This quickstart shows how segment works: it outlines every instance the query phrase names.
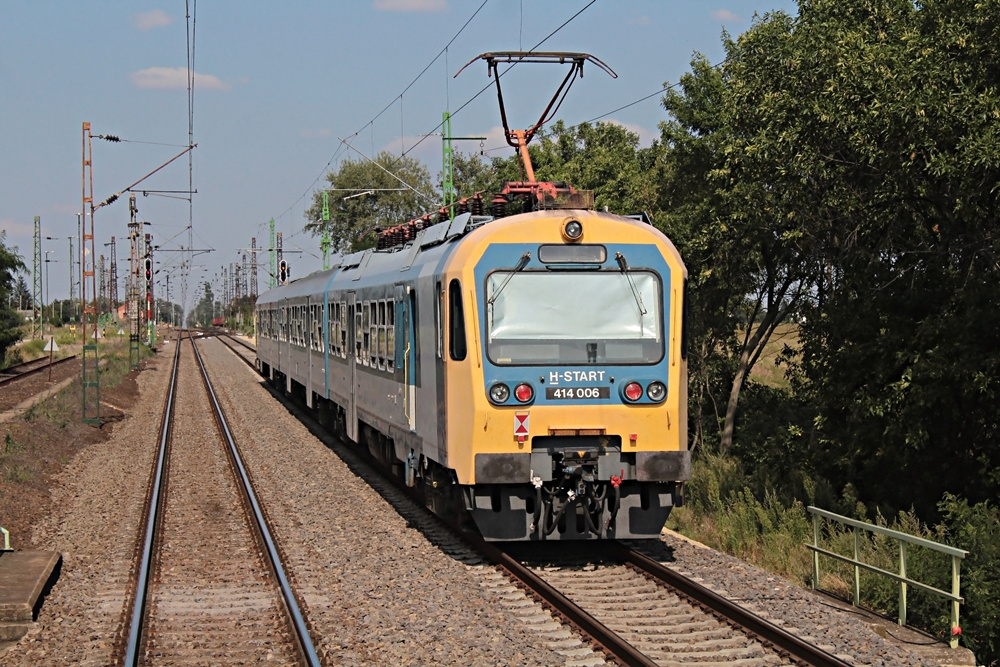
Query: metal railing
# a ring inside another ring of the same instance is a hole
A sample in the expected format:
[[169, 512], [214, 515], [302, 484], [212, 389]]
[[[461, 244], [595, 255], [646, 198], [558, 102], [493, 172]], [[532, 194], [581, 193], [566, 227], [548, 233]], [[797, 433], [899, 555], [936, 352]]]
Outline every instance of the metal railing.
[[[907, 609], [907, 590], [909, 586], [943, 597], [951, 602], [951, 629], [949, 645], [956, 649], [961, 631], [959, 624], [959, 608], [964, 599], [960, 595], [960, 562], [967, 555], [967, 551], [839, 515], [809, 505], [806, 510], [812, 515], [813, 527], [813, 544], [806, 545], [813, 553], [813, 589], [818, 588], [820, 576], [819, 559], [821, 555], [854, 565], [853, 605], [860, 606], [860, 570], [864, 569], [897, 581], [900, 587], [898, 625], [906, 625]], [[907, 544], [922, 547], [950, 556], [952, 575], [951, 592], [944, 591], [907, 577]], [[899, 573], [893, 573], [861, 561], [861, 530], [898, 540], [899, 546]], [[853, 528], [854, 544], [853, 559], [820, 547], [820, 519], [827, 519]]]

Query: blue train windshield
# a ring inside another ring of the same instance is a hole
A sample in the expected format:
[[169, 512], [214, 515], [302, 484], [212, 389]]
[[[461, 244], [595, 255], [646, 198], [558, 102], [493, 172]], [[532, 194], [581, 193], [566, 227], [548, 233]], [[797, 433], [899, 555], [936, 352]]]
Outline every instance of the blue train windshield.
[[487, 350], [489, 359], [496, 365], [553, 364], [647, 364], [659, 362], [663, 356], [661, 283], [657, 275], [650, 271], [559, 271], [499, 271], [491, 273], [486, 280]]

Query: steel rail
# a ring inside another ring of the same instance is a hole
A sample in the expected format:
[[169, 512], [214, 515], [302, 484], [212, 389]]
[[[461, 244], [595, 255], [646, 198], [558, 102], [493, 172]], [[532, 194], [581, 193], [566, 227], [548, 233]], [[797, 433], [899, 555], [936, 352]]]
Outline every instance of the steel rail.
[[250, 350], [256, 352], [256, 348], [242, 339], [227, 333], [218, 335], [230, 339]]
[[585, 633], [595, 640], [602, 648], [623, 664], [633, 667], [654, 667], [660, 664], [644, 654], [622, 638], [619, 634], [599, 621], [574, 602], [547, 583], [530, 569], [497, 547], [479, 537], [465, 533], [460, 536], [482, 554], [493, 564], [505, 570], [513, 577], [522, 583], [546, 604], [551, 606]]
[[246, 469], [212, 385], [195, 340], [191, 338], [191, 342], [216, 418], [227, 444], [231, 458], [235, 466], [243, 493], [250, 506], [256, 523], [255, 527], [268, 556], [270, 566], [279, 585], [284, 603], [292, 624], [299, 647], [308, 665], [320, 665], [320, 661], [287, 576], [282, 565], [275, 541], [265, 519], [261, 506], [254, 492]]
[[850, 667], [848, 663], [812, 644], [808, 643], [701, 585], [654, 560], [622, 544], [611, 542], [606, 545], [612, 556], [625, 562], [676, 590], [697, 603], [721, 615], [765, 641], [778, 651], [785, 653], [792, 658], [812, 667]]
[[[67, 357], [52, 361], [51, 363], [46, 363], [4, 378], [0, 380], [0, 386], [6, 385], [31, 375], [44, 371], [44, 370], [78, 358], [79, 355], [72, 355]], [[35, 363], [40, 360], [33, 360], [28, 362], [4, 369], [3, 374], [5, 374], [12, 369]]]
[[146, 518], [145, 531], [135, 596], [130, 619], [128, 638], [126, 646], [125, 665], [131, 667], [138, 664], [143, 622], [151, 577], [154, 546], [157, 532], [157, 521], [163, 496], [162, 491], [165, 480], [169, 436], [172, 428], [173, 409], [179, 365], [181, 341], [181, 332], [178, 332], [171, 376], [162, 419], [159, 444], [149, 501], [149, 511]]
[[[242, 361], [257, 373], [257, 369], [252, 361], [235, 349], [235, 347], [225, 340], [225, 336], [215, 336], [221, 342]], [[248, 348], [254, 351], [253, 348]]]

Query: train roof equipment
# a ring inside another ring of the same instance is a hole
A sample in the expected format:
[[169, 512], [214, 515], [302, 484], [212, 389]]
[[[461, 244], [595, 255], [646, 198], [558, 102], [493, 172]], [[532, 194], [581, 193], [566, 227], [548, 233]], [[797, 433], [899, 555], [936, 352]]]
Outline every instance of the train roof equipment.
[[[456, 77], [475, 60], [486, 60], [489, 75], [495, 79], [501, 118], [508, 144], [517, 150], [525, 178], [519, 182], [508, 182], [499, 195], [509, 202], [511, 198], [527, 198], [532, 200], [534, 210], [541, 208], [593, 208], [593, 194], [580, 193], [566, 183], [540, 182], [536, 179], [527, 146], [540, 128], [552, 119], [564, 100], [577, 75], [582, 79], [584, 63], [589, 61], [606, 72], [614, 79], [618, 75], [602, 61], [587, 53], [561, 52], [508, 51], [483, 53], [469, 62], [456, 73]], [[529, 63], [570, 64], [570, 69], [535, 124], [526, 129], [510, 129], [505, 108], [500, 80], [503, 73], [498, 71], [498, 63]], [[494, 198], [494, 205], [501, 203]]]

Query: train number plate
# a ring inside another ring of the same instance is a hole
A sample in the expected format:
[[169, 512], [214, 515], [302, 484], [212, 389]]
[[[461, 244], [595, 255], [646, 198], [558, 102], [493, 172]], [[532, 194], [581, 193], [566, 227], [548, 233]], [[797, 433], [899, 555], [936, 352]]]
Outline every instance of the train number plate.
[[546, 399], [571, 399], [578, 400], [610, 398], [610, 387], [548, 387], [545, 391]]

